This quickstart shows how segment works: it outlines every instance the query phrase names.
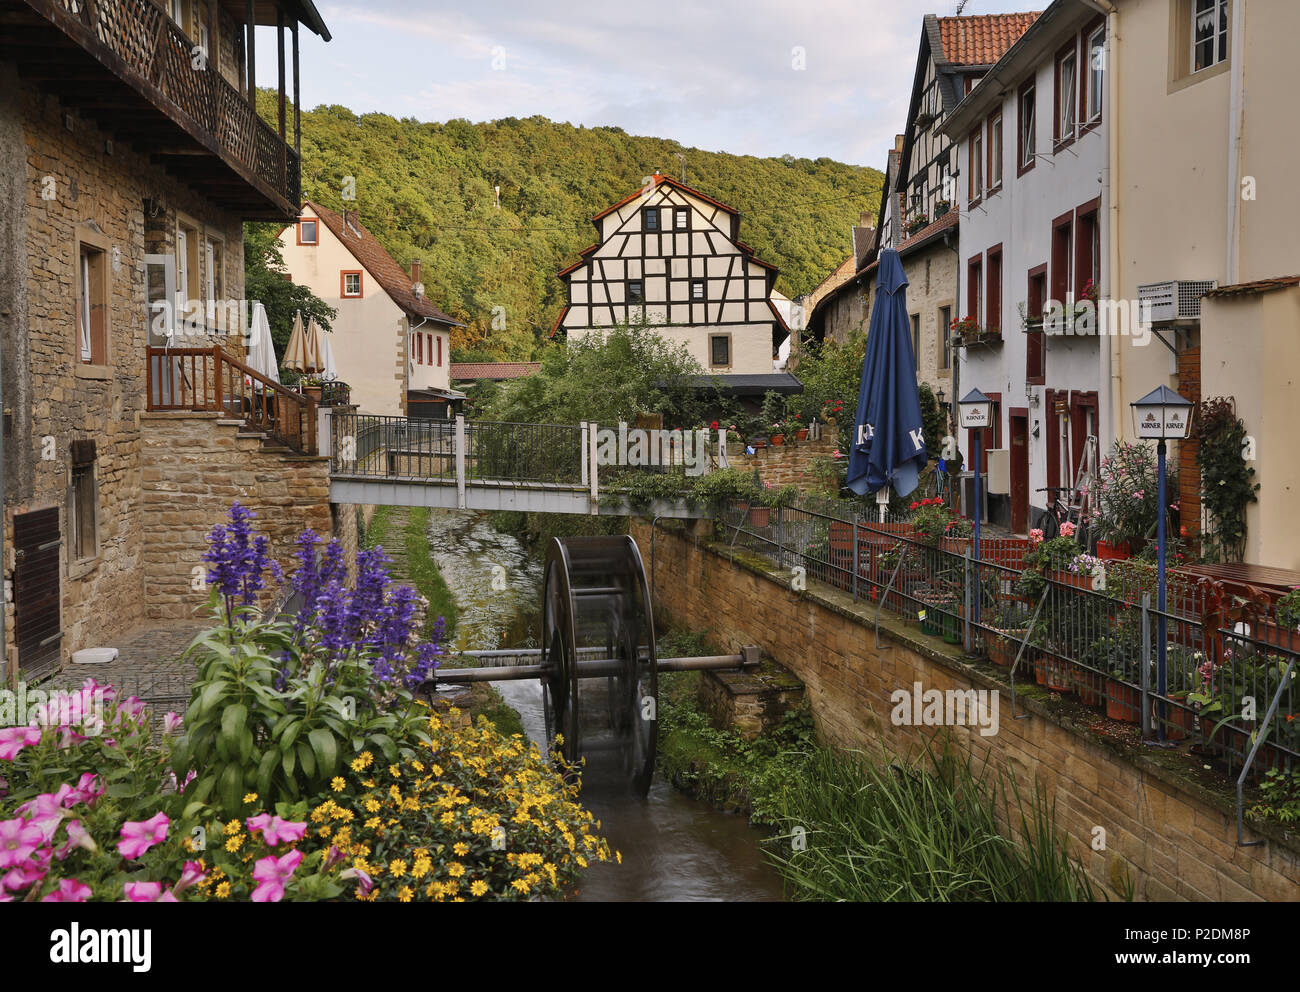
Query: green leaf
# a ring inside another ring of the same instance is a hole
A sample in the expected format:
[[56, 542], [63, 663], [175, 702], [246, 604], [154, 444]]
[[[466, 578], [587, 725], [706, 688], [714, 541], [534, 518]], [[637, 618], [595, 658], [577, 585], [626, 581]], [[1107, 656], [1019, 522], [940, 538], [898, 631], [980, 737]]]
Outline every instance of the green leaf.
[[281, 760], [281, 751], [275, 747], [269, 747], [259, 763], [255, 776], [256, 787], [260, 797], [268, 797], [271, 791], [271, 779], [276, 766]]
[[339, 754], [337, 743], [333, 735], [327, 730], [323, 728], [315, 728], [307, 735], [316, 754], [319, 769], [322, 777], [328, 778], [334, 776], [338, 767]]
[[299, 761], [304, 773], [309, 780], [315, 780], [317, 772], [316, 758], [308, 741], [300, 741], [297, 746], [297, 750]]

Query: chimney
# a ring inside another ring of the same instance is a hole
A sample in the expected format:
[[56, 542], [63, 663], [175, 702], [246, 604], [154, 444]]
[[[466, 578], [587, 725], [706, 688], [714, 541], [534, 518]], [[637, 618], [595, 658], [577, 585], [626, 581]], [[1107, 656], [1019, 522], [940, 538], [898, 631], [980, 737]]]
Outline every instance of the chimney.
[[905, 136], [901, 134], [897, 134], [895, 141], [895, 150], [900, 153], [901, 153], [904, 144]]
[[875, 225], [875, 212], [865, 211], [860, 213], [860, 227], [870, 229], [874, 229]]
[[421, 260], [416, 259], [411, 262], [410, 272], [410, 276], [412, 283], [419, 283], [421, 280]]

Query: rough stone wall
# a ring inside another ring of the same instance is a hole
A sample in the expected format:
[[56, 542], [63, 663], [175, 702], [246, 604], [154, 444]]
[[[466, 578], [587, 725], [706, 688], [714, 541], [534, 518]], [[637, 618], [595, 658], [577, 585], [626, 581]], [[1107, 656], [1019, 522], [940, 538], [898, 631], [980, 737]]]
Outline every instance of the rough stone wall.
[[360, 545], [359, 506], [355, 504], [330, 504], [334, 537], [340, 542], [344, 555], [344, 560], [347, 564], [349, 582], [356, 582], [356, 555]]
[[754, 455], [728, 455], [732, 465], [750, 470], [757, 469], [761, 480], [774, 488], [794, 484], [806, 490], [817, 482], [814, 467], [817, 458], [829, 458], [837, 447], [834, 427], [823, 427], [823, 437], [817, 441], [805, 441], [792, 445], [770, 445], [757, 449]]
[[142, 496], [144, 536], [143, 558], [144, 610], [150, 620], [187, 619], [208, 595], [190, 585], [213, 526], [226, 521], [230, 505], [237, 500], [255, 513], [254, 531], [269, 537], [271, 554], [288, 572], [293, 558], [295, 538], [308, 527], [327, 540], [333, 535], [327, 458], [297, 456], [280, 449], [264, 449], [257, 437], [240, 436], [237, 422], [219, 420], [216, 413], [144, 413], [141, 422], [145, 455]]
[[[1010, 768], [1023, 788], [1037, 779], [1056, 805], [1057, 825], [1072, 837], [1071, 848], [1097, 880], [1112, 890], [1127, 877], [1135, 883], [1138, 899], [1293, 900], [1300, 898], [1300, 853], [1271, 836], [1264, 846], [1237, 848], [1235, 819], [1223, 802], [1160, 763], [1158, 756], [1128, 752], [1055, 715], [1043, 704], [1021, 695], [1020, 706], [1030, 709], [1029, 719], [1013, 720], [1008, 683], [962, 661], [959, 651], [894, 620], [881, 625], [881, 649], [876, 650], [870, 622], [875, 610], [853, 604], [849, 596], [815, 582], [804, 596], [792, 596], [786, 583], [756, 564], [729, 558], [659, 526], [655, 559], [657, 610], [696, 630], [706, 630], [722, 651], [754, 643], [804, 681], [822, 741], [850, 748], [883, 744], [913, 753], [937, 729], [892, 726], [890, 692], [920, 682], [925, 689], [993, 689], [1000, 692], [999, 732], [989, 737], [963, 727], [951, 728], [955, 746], [969, 750], [978, 767], [992, 757]], [[631, 527], [647, 564], [650, 560], [650, 526], [637, 520]], [[1093, 828], [1106, 829], [1106, 851], [1092, 851]]]
[[[142, 465], [139, 419], [145, 406], [145, 351], [147, 339], [144, 255], [173, 243], [177, 210], [199, 225], [200, 234], [221, 237], [225, 247], [224, 281], [227, 297], [243, 297], [242, 225], [116, 139], [109, 155], [105, 142], [112, 136], [75, 114], [69, 131], [59, 101], [14, 78], [5, 65], [5, 134], [21, 133], [16, 181], [9, 169], [2, 170], [22, 202], [4, 207], [6, 216], [23, 222], [4, 226], [4, 254], [22, 251], [16, 278], [24, 281], [24, 305], [9, 305], [2, 329], [6, 365], [12, 355], [24, 387], [6, 391], [5, 406], [13, 412], [13, 433], [5, 442], [9, 462], [5, 490], [5, 535], [11, 543], [13, 514], [60, 506], [65, 558], [60, 571], [64, 655], [124, 631], [143, 619], [142, 575], [144, 540], [140, 494]], [[108, 362], [95, 368], [80, 363], [76, 340], [78, 284], [77, 231], [89, 230], [106, 244]], [[99, 553], [85, 561], [74, 561], [66, 508], [72, 440], [95, 440]], [[146, 222], [145, 200], [155, 204], [159, 213]], [[150, 243], [150, 228], [163, 232], [163, 243]], [[4, 564], [6, 581], [12, 576], [12, 555]], [[13, 130], [14, 107], [21, 132]], [[6, 156], [14, 152], [6, 139]]]

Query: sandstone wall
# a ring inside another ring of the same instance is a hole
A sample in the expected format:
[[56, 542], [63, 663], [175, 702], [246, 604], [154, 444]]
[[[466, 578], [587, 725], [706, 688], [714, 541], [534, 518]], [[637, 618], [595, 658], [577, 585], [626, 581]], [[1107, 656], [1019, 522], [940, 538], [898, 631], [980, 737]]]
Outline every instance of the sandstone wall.
[[142, 494], [144, 613], [151, 620], [184, 619], [207, 600], [207, 592], [192, 589], [193, 568], [200, 567], [212, 526], [227, 521], [230, 505], [236, 500], [255, 512], [254, 531], [269, 536], [272, 555], [288, 572], [297, 536], [308, 527], [327, 540], [334, 533], [329, 498], [328, 458], [296, 456], [281, 449], [264, 449], [256, 436], [239, 436], [240, 425], [206, 413], [150, 413], [141, 415], [145, 463]]
[[[1200, 764], [1189, 757], [1126, 748], [1092, 729], [1097, 722], [1020, 693], [1018, 712], [1030, 712], [1027, 720], [1013, 720], [1009, 686], [999, 669], [962, 660], [960, 650], [918, 633], [916, 625], [887, 618], [877, 650], [871, 622], [875, 612], [829, 586], [810, 581], [807, 595], [792, 595], [785, 580], [741, 555], [735, 561], [660, 524], [655, 557], [657, 609], [693, 629], [709, 631], [710, 640], [726, 651], [755, 643], [804, 682], [822, 740], [844, 748], [884, 744], [904, 752], [917, 750], [937, 729], [892, 725], [890, 693], [919, 681], [925, 689], [992, 689], [1000, 693], [999, 732], [989, 737], [963, 727], [951, 728], [955, 745], [968, 750], [978, 765], [992, 759], [1006, 763], [1023, 787], [1039, 781], [1056, 805], [1057, 826], [1070, 834], [1073, 850], [1115, 899], [1124, 878], [1133, 880], [1138, 898], [1206, 900], [1300, 900], [1300, 851], [1282, 840], [1277, 829], [1247, 827], [1252, 839], [1267, 831], [1268, 842], [1258, 847], [1236, 847], [1236, 816], [1223, 795], [1197, 780]], [[634, 520], [631, 531], [650, 567], [650, 527]], [[1106, 851], [1091, 849], [1095, 827], [1105, 829]]]
[[750, 470], [757, 469], [761, 480], [776, 488], [794, 483], [804, 491], [818, 483], [814, 467], [818, 458], [830, 458], [837, 447], [835, 427], [823, 427], [823, 437], [817, 441], [804, 441], [793, 445], [769, 446], [757, 449], [754, 455], [729, 453], [729, 459], [733, 466]]

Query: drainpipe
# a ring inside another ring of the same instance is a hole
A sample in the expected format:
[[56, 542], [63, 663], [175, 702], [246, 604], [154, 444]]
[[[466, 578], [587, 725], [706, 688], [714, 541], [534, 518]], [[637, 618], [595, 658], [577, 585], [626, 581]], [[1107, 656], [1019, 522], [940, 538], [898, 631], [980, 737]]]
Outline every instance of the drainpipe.
[[1245, 3], [1239, 1], [1232, 4], [1231, 43], [1231, 75], [1228, 146], [1226, 260], [1226, 283], [1230, 285], [1240, 282], [1240, 174], [1244, 124], [1243, 115], [1244, 91], [1244, 29]]
[[[1085, 4], [1107, 17], [1104, 80], [1104, 109], [1108, 159], [1107, 169], [1102, 192], [1108, 224], [1107, 253], [1107, 287], [1113, 299], [1120, 287], [1121, 273], [1119, 176], [1120, 147], [1120, 105], [1118, 79], [1118, 10], [1111, 0], [1084, 0]], [[1111, 334], [1104, 355], [1103, 379], [1109, 395], [1106, 407], [1110, 422], [1106, 433], [1107, 450], [1123, 433], [1123, 379], [1120, 340], [1119, 335]]]

